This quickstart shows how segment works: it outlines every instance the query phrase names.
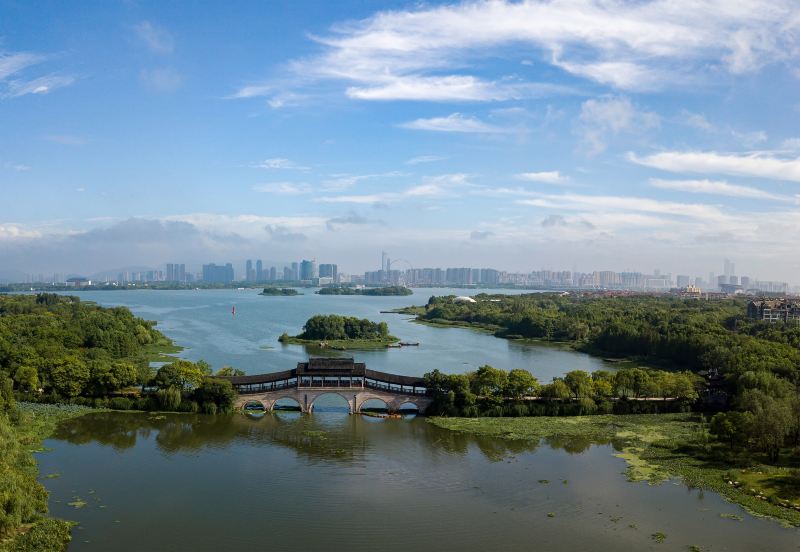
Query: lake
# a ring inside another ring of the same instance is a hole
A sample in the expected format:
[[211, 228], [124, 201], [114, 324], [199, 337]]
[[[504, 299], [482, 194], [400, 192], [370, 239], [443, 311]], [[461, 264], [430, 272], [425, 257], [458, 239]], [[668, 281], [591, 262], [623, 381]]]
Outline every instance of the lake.
[[[215, 370], [228, 364], [251, 374], [279, 371], [294, 368], [296, 363], [307, 359], [308, 353], [304, 346], [280, 344], [277, 338], [284, 332], [294, 335], [300, 333], [306, 320], [316, 314], [339, 314], [387, 322], [391, 333], [404, 341], [420, 342], [420, 346], [381, 350], [347, 352], [372, 369], [392, 373], [419, 376], [434, 369], [454, 373], [473, 370], [484, 363], [505, 369], [526, 368], [544, 383], [570, 370], [579, 369], [590, 371], [614, 368], [600, 359], [556, 346], [523, 344], [462, 328], [437, 328], [411, 322], [408, 316], [380, 312], [411, 305], [425, 304], [431, 295], [440, 295], [488, 292], [493, 290], [426, 289], [415, 289], [412, 296], [379, 297], [316, 295], [313, 289], [301, 289], [299, 296], [260, 296], [257, 290], [223, 290], [171, 291], [135, 290], [76, 292], [72, 294], [105, 306], [125, 306], [141, 317], [157, 321], [159, 329], [185, 349], [179, 356], [195, 361], [202, 359], [210, 363]], [[237, 315], [231, 314], [234, 305]]]
[[[258, 416], [240, 414], [221, 416], [111, 412], [92, 414], [65, 422], [44, 445], [51, 451], [37, 456], [53, 515], [78, 522], [70, 551], [185, 551], [251, 550], [392, 551], [434, 550], [457, 551], [687, 550], [691, 544], [705, 551], [800, 550], [799, 532], [752, 516], [713, 493], [690, 489], [675, 480], [656, 486], [626, 481], [624, 461], [614, 456], [612, 444], [577, 441], [520, 442], [468, 436], [436, 428], [422, 418], [380, 419], [346, 415], [334, 400], [310, 416], [287, 411]], [[319, 296], [261, 297], [251, 290], [78, 292], [84, 300], [130, 307], [137, 315], [158, 321], [160, 330], [186, 348], [180, 355], [193, 360], [206, 359], [216, 368], [228, 364], [256, 373], [287, 369], [307, 357], [303, 347], [279, 345], [277, 338], [282, 332], [297, 333], [306, 319], [315, 313], [337, 313], [388, 321], [393, 335], [422, 343], [419, 348], [355, 353], [357, 359], [378, 370], [418, 376], [434, 368], [457, 373], [487, 363], [504, 368], [526, 367], [544, 382], [573, 369], [609, 368], [602, 360], [557, 347], [519, 344], [463, 329], [441, 329], [411, 323], [404, 317], [378, 311], [425, 302], [429, 295], [453, 292], [427, 289], [406, 297]], [[652, 539], [657, 532], [667, 536], [661, 544]]]

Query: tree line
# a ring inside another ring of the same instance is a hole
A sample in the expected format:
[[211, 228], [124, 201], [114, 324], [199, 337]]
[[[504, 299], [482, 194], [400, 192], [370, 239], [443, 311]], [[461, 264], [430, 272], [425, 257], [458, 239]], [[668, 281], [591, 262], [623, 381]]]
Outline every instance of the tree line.
[[452, 297], [431, 297], [426, 306], [409, 310], [424, 320], [473, 325], [492, 329], [498, 337], [571, 342], [577, 349], [598, 355], [640, 358], [650, 362], [707, 376], [717, 375], [723, 396], [728, 398], [711, 427], [714, 435], [734, 448], [763, 452], [771, 459], [777, 459], [781, 449], [800, 447], [800, 325], [768, 322], [746, 318], [746, 299], [697, 300], [673, 297], [534, 294], [508, 296], [483, 294], [475, 296], [477, 303], [455, 303]]
[[581, 370], [571, 371], [549, 383], [541, 384], [533, 374], [523, 369], [503, 370], [486, 365], [465, 374], [446, 374], [434, 369], [423, 377], [434, 402], [427, 412], [436, 415], [473, 417], [482, 416], [551, 416], [626, 413], [672, 412], [686, 410], [697, 400], [701, 379], [689, 372], [672, 372], [637, 368], [620, 370], [614, 373], [602, 370], [591, 373]]

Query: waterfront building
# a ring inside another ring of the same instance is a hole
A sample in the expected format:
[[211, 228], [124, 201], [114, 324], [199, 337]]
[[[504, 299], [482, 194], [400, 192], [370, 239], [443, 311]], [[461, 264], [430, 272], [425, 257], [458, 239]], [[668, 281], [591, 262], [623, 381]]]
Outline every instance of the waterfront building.
[[258, 281], [262, 281], [266, 279], [266, 276], [263, 269], [263, 263], [261, 259], [260, 259], [256, 261], [256, 280]]
[[333, 282], [337, 281], [338, 269], [338, 265], [329, 263], [327, 264], [319, 264], [319, 278], [331, 278]]

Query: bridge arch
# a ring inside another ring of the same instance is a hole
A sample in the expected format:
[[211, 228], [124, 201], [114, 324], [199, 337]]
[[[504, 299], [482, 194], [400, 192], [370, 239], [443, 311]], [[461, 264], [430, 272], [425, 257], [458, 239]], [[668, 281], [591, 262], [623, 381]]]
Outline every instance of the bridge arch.
[[344, 400], [348, 413], [353, 414], [354, 400], [353, 395], [348, 397], [346, 393], [332, 390], [317, 393], [311, 399], [308, 406], [308, 411], [312, 413], [319, 398], [326, 396], [335, 396]]
[[387, 411], [391, 411], [391, 406], [390, 404], [391, 400], [387, 400], [383, 397], [376, 395], [370, 394], [358, 397], [356, 413], [361, 413], [363, 408], [365, 407], [365, 403], [372, 401], [376, 401], [382, 403]]
[[268, 412], [270, 409], [270, 405], [261, 400], [255, 398], [251, 398], [244, 401], [242, 405], [242, 410], [249, 411], [253, 412], [258, 411]]
[[[291, 401], [289, 402], [295, 403], [296, 407], [302, 412], [305, 412], [303, 405], [297, 397], [287, 394], [283, 394], [275, 399], [272, 403], [270, 411], [281, 410], [288, 410], [295, 407], [294, 405], [285, 405], [286, 401]], [[284, 401], [279, 405], [279, 401]]]

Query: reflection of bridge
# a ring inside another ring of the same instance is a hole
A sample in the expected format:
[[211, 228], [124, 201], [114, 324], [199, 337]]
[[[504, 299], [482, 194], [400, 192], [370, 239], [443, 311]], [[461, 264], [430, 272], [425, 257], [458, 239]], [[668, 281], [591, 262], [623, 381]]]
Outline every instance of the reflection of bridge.
[[355, 363], [352, 358], [310, 358], [308, 362], [298, 363], [295, 369], [266, 374], [227, 377], [239, 393], [235, 407], [242, 409], [249, 404], [260, 403], [266, 411], [271, 411], [278, 400], [287, 398], [297, 402], [302, 412], [312, 412], [317, 398], [325, 394], [336, 394], [344, 398], [348, 405], [350, 413], [359, 413], [366, 401], [376, 399], [383, 402], [389, 412], [395, 412], [408, 403], [422, 412], [432, 403], [422, 378], [397, 375], [367, 369], [364, 363]]

